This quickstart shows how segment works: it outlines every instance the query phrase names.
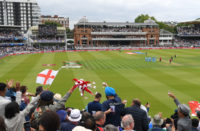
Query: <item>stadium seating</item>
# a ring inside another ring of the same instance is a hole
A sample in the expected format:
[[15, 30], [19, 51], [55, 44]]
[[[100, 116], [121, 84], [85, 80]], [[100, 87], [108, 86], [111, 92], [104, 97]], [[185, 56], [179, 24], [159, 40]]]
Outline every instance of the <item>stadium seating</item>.
[[[0, 83], [0, 106], [1, 110], [0, 115], [0, 130], [5, 131], [5, 126], [8, 131], [29, 130], [57, 131], [59, 130], [63, 131], [67, 130], [68, 131], [109, 131], [117, 131], [125, 129], [126, 130], [132, 130], [132, 129], [144, 131], [156, 129], [162, 130], [166, 130], [175, 131], [175, 129], [187, 129], [188, 131], [193, 128], [197, 128], [197, 126], [192, 128], [193, 121], [198, 124], [199, 120], [197, 119], [191, 121], [189, 116], [190, 110], [188, 106], [180, 103], [174, 94], [168, 93], [169, 97], [171, 97], [177, 105], [178, 111], [176, 110], [174, 114], [169, 118], [163, 118], [161, 113], [155, 115], [152, 119], [152, 122], [150, 116], [147, 115], [150, 110], [150, 105], [148, 102], [144, 107], [139, 99], [134, 99], [132, 106], [124, 109], [124, 105], [128, 102], [125, 100], [121, 100], [120, 96], [117, 95], [114, 88], [109, 87], [105, 82], [102, 86], [105, 86], [105, 93], [107, 100], [100, 104], [101, 96], [100, 92], [96, 94], [93, 102], [90, 103], [90, 106], [81, 112], [79, 109], [72, 109], [69, 104], [68, 107], [65, 107], [65, 103], [73, 92], [75, 89], [73, 86], [62, 99], [59, 95], [47, 90], [43, 90], [43, 87], [40, 86], [36, 88], [36, 94], [28, 93], [28, 88], [25, 86], [21, 86], [18, 81], [14, 87], [14, 82], [15, 81], [11, 80], [6, 83]], [[92, 111], [92, 114], [88, 113], [88, 109]], [[119, 125], [121, 121], [123, 126]], [[25, 117], [27, 122], [24, 123]], [[176, 122], [179, 117], [180, 121]], [[29, 97], [32, 97], [30, 102]], [[16, 118], [19, 121], [15, 121]], [[6, 112], [3, 114], [1, 113]]]

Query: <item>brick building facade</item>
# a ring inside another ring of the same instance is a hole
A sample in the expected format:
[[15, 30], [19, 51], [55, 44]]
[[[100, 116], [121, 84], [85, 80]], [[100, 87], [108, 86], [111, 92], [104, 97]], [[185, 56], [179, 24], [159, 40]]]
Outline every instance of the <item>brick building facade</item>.
[[150, 20], [148, 20], [143, 23], [135, 23], [123, 22], [125, 23], [119, 22], [88, 22], [87, 19], [83, 18], [75, 25], [74, 30], [74, 42], [75, 46], [84, 46], [82, 47], [89, 46], [116, 46], [120, 45], [129, 46], [155, 46], [159, 45], [159, 33], [160, 31], [158, 26], [154, 21]]

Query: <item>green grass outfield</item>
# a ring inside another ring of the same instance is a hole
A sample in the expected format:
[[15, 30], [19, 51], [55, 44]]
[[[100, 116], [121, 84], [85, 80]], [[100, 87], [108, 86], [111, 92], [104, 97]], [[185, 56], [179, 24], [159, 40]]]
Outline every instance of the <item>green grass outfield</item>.
[[[160, 112], [163, 112], [164, 116], [171, 115], [176, 107], [172, 100], [167, 95], [168, 91], [174, 92], [182, 103], [187, 103], [191, 100], [200, 100], [200, 50], [192, 49], [183, 49], [181, 50], [148, 50], [148, 56], [160, 58], [161, 57], [163, 58], [163, 62], [149, 63], [151, 62], [145, 62], [145, 55], [129, 55], [124, 53], [128, 51], [121, 52], [117, 51], [86, 52], [49, 53], [39, 54], [31, 54], [7, 57], [0, 60], [0, 80], [4, 82], [9, 79], [13, 79], [22, 83], [22, 85], [27, 85], [30, 92], [34, 92], [38, 84], [35, 83], [37, 74], [43, 70], [48, 68], [56, 70], [60, 68], [64, 61], [80, 61], [83, 66], [83, 69], [62, 69], [59, 73], [51, 86], [50, 90], [64, 95], [73, 84], [72, 79], [75, 78], [82, 78], [89, 81], [95, 81], [96, 83], [97, 89], [92, 89], [93, 92], [99, 92], [103, 94], [102, 102], [105, 100], [104, 89], [102, 86], [102, 82], [107, 82], [110, 86], [115, 88], [118, 95], [123, 99], [127, 99], [128, 101], [127, 107], [130, 105], [133, 98], [140, 98], [143, 104], [147, 102], [151, 103], [150, 115]], [[75, 91], [66, 104], [68, 106], [82, 109], [94, 98], [86, 92], [85, 95], [89, 99], [83, 99], [80, 95], [79, 91], [75, 89]], [[175, 55], [176, 53], [177, 57], [172, 64], [169, 64], [169, 58]], [[43, 67], [42, 64], [58, 64], [54, 67]], [[140, 52], [146, 52], [145, 50]]]

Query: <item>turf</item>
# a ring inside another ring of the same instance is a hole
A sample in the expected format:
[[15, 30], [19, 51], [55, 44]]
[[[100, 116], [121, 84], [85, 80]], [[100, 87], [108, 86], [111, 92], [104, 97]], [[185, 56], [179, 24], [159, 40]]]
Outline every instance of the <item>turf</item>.
[[[37, 74], [47, 68], [58, 70], [62, 65], [64, 61], [80, 61], [84, 68], [79, 69], [61, 69], [55, 80], [50, 88], [53, 91], [64, 95], [73, 84], [72, 79], [75, 78], [82, 78], [91, 82], [95, 81], [96, 83], [97, 89], [92, 89], [93, 92], [99, 92], [103, 94], [102, 102], [105, 100], [104, 89], [101, 84], [106, 81], [110, 86], [115, 88], [118, 95], [123, 99], [129, 100], [127, 106], [130, 106], [132, 99], [137, 98], [141, 99], [142, 103], [146, 104], [147, 101], [151, 104], [150, 115], [160, 112], [163, 112], [164, 116], [168, 116], [173, 113], [173, 112], [176, 107], [172, 100], [167, 95], [168, 91], [175, 93], [177, 97], [183, 103], [187, 103], [191, 100], [199, 100], [200, 84], [200, 50], [192, 49], [185, 49], [183, 50], [143, 50], [140, 52], [148, 52], [148, 57], [155, 57], [159, 58], [162, 57], [163, 61], [154, 63], [152, 62], [145, 62], [145, 55], [129, 55], [124, 53], [128, 51], [121, 52], [117, 51], [86, 52], [72, 52], [33, 54], [14, 56], [7, 57], [0, 60], [0, 80], [4, 82], [9, 79], [13, 79], [21, 82], [22, 85], [27, 85], [30, 92], [34, 92], [36, 87], [40, 84], [35, 83]], [[89, 99], [83, 99], [77, 89], [66, 103], [67, 106], [82, 109], [94, 98], [86, 92], [85, 96]], [[177, 55], [173, 62], [169, 65], [169, 57]], [[43, 67], [42, 64], [57, 64], [53, 67]], [[45, 86], [46, 89], [49, 86]]]

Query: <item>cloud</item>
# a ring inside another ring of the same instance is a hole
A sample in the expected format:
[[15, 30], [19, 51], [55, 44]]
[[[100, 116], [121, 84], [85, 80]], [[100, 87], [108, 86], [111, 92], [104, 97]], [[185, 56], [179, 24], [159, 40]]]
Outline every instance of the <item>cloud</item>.
[[134, 21], [135, 17], [136, 17], [141, 14], [148, 14], [155, 17], [156, 18], [161, 21], [184, 21], [193, 20], [200, 17], [199, 14], [199, 9], [200, 1], [198, 0], [143, 0], [38, 0], [38, 2], [41, 8], [42, 14], [47, 15], [52, 15], [56, 14], [62, 16], [69, 17], [70, 19], [70, 27], [73, 27], [73, 24], [77, 22], [78, 20], [84, 16], [88, 16], [86, 17], [91, 21]]

